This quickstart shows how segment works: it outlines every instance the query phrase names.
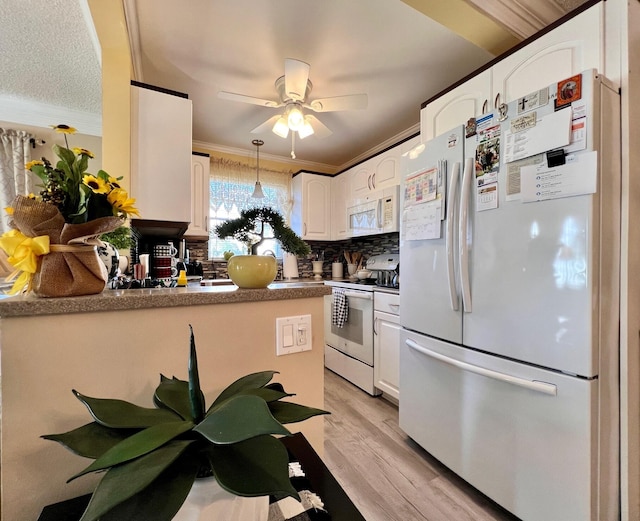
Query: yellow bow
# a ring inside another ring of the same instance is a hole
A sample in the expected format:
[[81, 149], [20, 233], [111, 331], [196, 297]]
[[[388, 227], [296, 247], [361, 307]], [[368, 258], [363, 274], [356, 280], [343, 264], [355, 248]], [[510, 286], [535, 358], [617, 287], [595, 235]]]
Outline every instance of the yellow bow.
[[27, 292], [31, 289], [31, 281], [38, 268], [38, 257], [50, 253], [50, 242], [48, 236], [40, 236], [33, 238], [27, 237], [17, 230], [13, 229], [3, 234], [0, 238], [0, 247], [9, 255], [8, 261], [15, 269], [5, 280], [9, 282], [17, 277], [16, 281], [11, 289], [8, 293], [12, 295], [19, 293], [26, 287]]

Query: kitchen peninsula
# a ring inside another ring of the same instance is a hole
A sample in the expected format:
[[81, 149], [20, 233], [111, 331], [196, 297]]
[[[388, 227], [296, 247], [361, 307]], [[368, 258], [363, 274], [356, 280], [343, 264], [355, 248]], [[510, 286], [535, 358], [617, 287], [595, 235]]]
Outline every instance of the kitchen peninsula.
[[[235, 286], [174, 288], [142, 290], [107, 290], [95, 296], [49, 299], [19, 296], [0, 300], [1, 399], [2, 403], [1, 447], [2, 519], [36, 519], [43, 506], [89, 492], [99, 477], [87, 476], [66, 484], [68, 478], [86, 466], [90, 461], [72, 454], [57, 444], [39, 438], [43, 434], [60, 433], [90, 422], [88, 411], [72, 394], [72, 388], [91, 397], [123, 399], [144, 407], [152, 407], [151, 398], [162, 374], [186, 380], [189, 354], [189, 323], [193, 328], [198, 354], [201, 385], [209, 404], [227, 384], [246, 374], [264, 370], [280, 371], [275, 379], [296, 395], [295, 402], [315, 407], [323, 408], [323, 296], [331, 292], [325, 285], [282, 283], [263, 289], [239, 289]], [[312, 350], [276, 358], [276, 318], [307, 314], [312, 317]], [[301, 430], [319, 454], [323, 454], [323, 418], [317, 417], [289, 427], [294, 432]]]

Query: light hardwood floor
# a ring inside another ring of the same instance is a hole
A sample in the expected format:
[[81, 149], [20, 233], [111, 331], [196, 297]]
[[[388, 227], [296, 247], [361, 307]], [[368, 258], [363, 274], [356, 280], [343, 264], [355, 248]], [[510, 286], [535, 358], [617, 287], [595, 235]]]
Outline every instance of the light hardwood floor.
[[445, 467], [405, 435], [398, 425], [398, 408], [383, 398], [370, 396], [329, 370], [325, 370], [325, 409], [333, 413], [325, 417], [325, 463], [349, 495], [367, 521], [518, 521], [518, 519], [491, 501]]

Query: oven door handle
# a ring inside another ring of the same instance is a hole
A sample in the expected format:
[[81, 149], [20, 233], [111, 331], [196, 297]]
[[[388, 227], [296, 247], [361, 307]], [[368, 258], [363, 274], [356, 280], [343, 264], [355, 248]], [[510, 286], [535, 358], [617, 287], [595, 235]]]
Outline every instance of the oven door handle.
[[345, 290], [344, 295], [349, 298], [357, 298], [367, 300], [373, 300], [373, 296], [371, 293], [357, 292], [350, 291], [346, 291]]

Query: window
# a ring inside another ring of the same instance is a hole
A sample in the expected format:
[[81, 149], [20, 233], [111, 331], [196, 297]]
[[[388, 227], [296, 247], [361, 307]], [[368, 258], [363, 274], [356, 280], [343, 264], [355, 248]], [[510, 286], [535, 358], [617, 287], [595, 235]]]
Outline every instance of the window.
[[[288, 223], [291, 206], [290, 191], [291, 171], [278, 171], [260, 168], [259, 177], [265, 197], [261, 199], [255, 199], [251, 197], [254, 189], [256, 178], [256, 171], [255, 166], [225, 159], [212, 157], [211, 162], [210, 191], [209, 198], [210, 202], [209, 217], [210, 215], [209, 258], [222, 258], [224, 251], [231, 251], [237, 254], [247, 254], [247, 249], [245, 245], [233, 239], [219, 239], [215, 233], [215, 227], [225, 220], [239, 217], [242, 210], [258, 206], [267, 206], [279, 211]], [[263, 242], [259, 250], [260, 254], [271, 250], [278, 258], [282, 256], [281, 246], [274, 239]]]

